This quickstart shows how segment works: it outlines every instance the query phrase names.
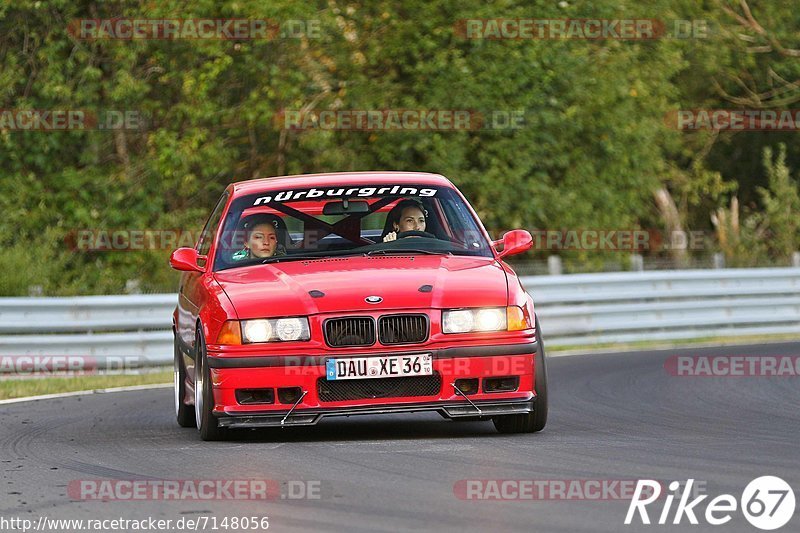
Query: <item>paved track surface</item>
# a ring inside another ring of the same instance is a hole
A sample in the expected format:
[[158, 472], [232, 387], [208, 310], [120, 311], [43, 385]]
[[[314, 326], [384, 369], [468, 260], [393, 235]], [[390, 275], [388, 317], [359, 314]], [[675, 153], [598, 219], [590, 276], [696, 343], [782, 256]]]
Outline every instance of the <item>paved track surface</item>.
[[[778, 475], [789, 483], [800, 497], [800, 377], [738, 378], [674, 377], [663, 366], [671, 355], [800, 355], [800, 342], [549, 358], [550, 418], [545, 432], [529, 435], [499, 435], [490, 422], [448, 422], [435, 415], [371, 416], [323, 420], [317, 427], [243, 432], [228, 442], [202, 443], [193, 429], [181, 429], [174, 423], [171, 388], [67, 398], [0, 406], [0, 518], [156, 518], [171, 519], [207, 517], [268, 516], [272, 531], [326, 530], [349, 531], [531, 531], [542, 532], [693, 531], [757, 531], [738, 511], [726, 526], [680, 524], [659, 526], [622, 525], [630, 500], [480, 501], [457, 498], [453, 486], [464, 479], [605, 480], [700, 480], [711, 497], [728, 492], [738, 498], [749, 481], [762, 475]], [[258, 501], [74, 501], [67, 492], [70, 481], [86, 479], [249, 479], [321, 481], [321, 499]], [[800, 509], [781, 531], [800, 531]], [[661, 503], [650, 512], [652, 520], [659, 518]]]

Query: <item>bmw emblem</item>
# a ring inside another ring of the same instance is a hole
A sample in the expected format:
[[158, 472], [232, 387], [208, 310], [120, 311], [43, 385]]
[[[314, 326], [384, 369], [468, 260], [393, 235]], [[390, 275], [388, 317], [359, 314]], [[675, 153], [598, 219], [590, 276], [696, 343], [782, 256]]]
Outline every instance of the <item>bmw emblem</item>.
[[383, 301], [383, 298], [378, 296], [369, 296], [365, 298], [365, 302], [372, 304], [377, 304]]

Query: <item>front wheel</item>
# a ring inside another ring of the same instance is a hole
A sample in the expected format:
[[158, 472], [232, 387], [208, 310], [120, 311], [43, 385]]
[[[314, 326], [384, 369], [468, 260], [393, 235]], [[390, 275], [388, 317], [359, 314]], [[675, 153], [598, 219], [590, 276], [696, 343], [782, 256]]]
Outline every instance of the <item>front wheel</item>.
[[534, 359], [535, 385], [536, 396], [533, 413], [525, 414], [497, 416], [492, 419], [497, 430], [501, 433], [531, 433], [541, 431], [546, 425], [548, 413], [547, 386], [547, 378], [544, 348], [541, 337], [538, 317], [535, 322], [537, 346], [537, 351]]
[[196, 424], [202, 440], [207, 441], [221, 440], [224, 436], [224, 429], [219, 427], [216, 418], [213, 414], [214, 400], [209, 368], [207, 360], [206, 347], [203, 334], [198, 328], [195, 353], [195, 414]]
[[195, 427], [195, 416], [190, 407], [185, 403], [186, 393], [186, 371], [183, 362], [183, 357], [178, 345], [177, 338], [174, 338], [174, 397], [176, 418], [179, 426], [184, 427]]

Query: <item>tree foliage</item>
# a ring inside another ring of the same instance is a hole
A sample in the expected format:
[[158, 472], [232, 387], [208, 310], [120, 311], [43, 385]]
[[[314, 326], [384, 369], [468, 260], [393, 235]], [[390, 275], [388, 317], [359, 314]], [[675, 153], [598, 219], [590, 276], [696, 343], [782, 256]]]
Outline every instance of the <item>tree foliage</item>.
[[[774, 163], [761, 167], [763, 149], [788, 138], [785, 133], [680, 132], [667, 126], [665, 114], [679, 108], [784, 105], [797, 90], [800, 61], [791, 52], [800, 15], [791, 6], [763, 0], [748, 5], [755, 27], [739, 3], [661, 0], [646, 8], [629, 1], [574, 2], [446, 0], [293, 2], [289, 0], [161, 1], [20, 0], [0, 6], [0, 109], [135, 110], [147, 118], [142, 129], [109, 131], [11, 131], [0, 128], [0, 268], [9, 273], [0, 284], [0, 294], [25, 294], [35, 284], [49, 294], [121, 292], [128, 280], [139, 279], [143, 290], [171, 290], [175, 277], [166, 266], [167, 249], [132, 252], [83, 252], [70, 249], [70, 237], [79, 229], [199, 229], [223, 187], [233, 181], [276, 175], [322, 171], [388, 169], [439, 172], [451, 178], [466, 194], [489, 229], [660, 228], [666, 224], [653, 196], [660, 190], [672, 196], [683, 229], [712, 229], [711, 216], [735, 194], [770, 227], [776, 242], [762, 253], [781, 260], [798, 245], [796, 203], [786, 202], [797, 189], [784, 170], [800, 163], [800, 155], [790, 141]], [[457, 31], [459, 19], [540, 18], [620, 18], [701, 19], [709, 21], [710, 35], [703, 39], [612, 40], [508, 40], [466, 39]], [[225, 18], [312, 21], [319, 34], [257, 40], [79, 40], [67, 30], [72, 20], [120, 18]], [[280, 127], [281, 110], [460, 109], [525, 113], [524, 128], [462, 131], [404, 131], [290, 130]], [[604, 256], [590, 250], [564, 254], [570, 264], [600, 264]]]

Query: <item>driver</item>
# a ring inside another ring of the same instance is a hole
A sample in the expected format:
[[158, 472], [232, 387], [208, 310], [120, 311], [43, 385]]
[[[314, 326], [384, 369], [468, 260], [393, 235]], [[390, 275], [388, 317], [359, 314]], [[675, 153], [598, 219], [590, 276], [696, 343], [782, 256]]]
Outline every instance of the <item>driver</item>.
[[394, 231], [390, 232], [384, 237], [383, 242], [388, 242], [396, 240], [398, 233], [410, 231], [426, 231], [426, 217], [427, 213], [422, 204], [418, 200], [410, 199], [403, 199], [390, 211], [389, 217], [397, 217], [392, 220], [392, 226]]

